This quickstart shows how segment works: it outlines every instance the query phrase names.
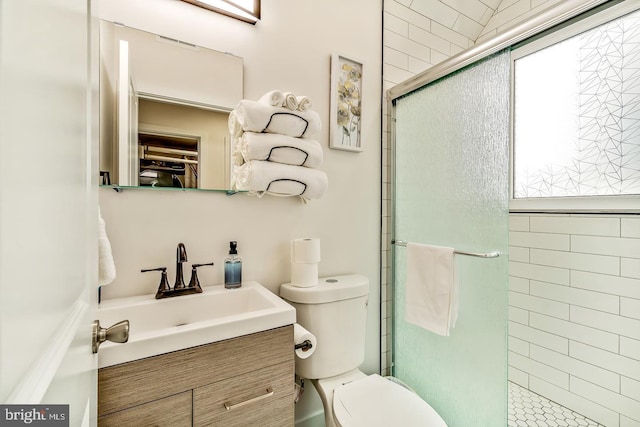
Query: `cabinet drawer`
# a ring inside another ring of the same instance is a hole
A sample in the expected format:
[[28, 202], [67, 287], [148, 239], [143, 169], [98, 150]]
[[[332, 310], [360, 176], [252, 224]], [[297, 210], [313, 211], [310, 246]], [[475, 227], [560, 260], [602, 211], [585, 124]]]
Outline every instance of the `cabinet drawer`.
[[294, 425], [294, 363], [287, 362], [250, 372], [205, 386], [194, 390], [194, 426], [222, 426], [229, 427], [258, 425], [262, 427], [289, 427]]
[[141, 427], [145, 426], [164, 427], [190, 427], [192, 424], [192, 392], [188, 391], [179, 394], [154, 401], [98, 418], [98, 427], [113, 427], [132, 426]]
[[[286, 326], [280, 328], [187, 349], [100, 369], [98, 373], [98, 415], [100, 416], [210, 384], [217, 381], [288, 361], [293, 365], [293, 326]], [[289, 379], [293, 385], [293, 373]]]

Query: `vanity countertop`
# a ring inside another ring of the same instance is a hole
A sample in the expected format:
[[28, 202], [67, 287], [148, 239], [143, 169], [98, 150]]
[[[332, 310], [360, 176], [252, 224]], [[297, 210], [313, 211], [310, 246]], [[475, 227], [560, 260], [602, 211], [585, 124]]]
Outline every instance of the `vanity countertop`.
[[203, 293], [156, 300], [154, 295], [135, 296], [102, 301], [98, 309], [98, 317], [102, 327], [108, 327], [122, 320], [129, 320], [130, 324], [129, 341], [123, 344], [105, 342], [99, 347], [98, 362], [100, 368], [165, 353], [268, 330], [295, 323], [296, 319], [295, 309], [279, 297], [256, 281], [243, 282], [241, 289], [226, 289], [223, 285], [203, 287]]

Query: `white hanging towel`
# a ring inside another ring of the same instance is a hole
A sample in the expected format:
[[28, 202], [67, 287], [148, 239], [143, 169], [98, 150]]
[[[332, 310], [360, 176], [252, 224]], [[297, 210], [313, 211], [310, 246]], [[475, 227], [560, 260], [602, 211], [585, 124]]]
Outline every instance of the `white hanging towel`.
[[111, 283], [115, 279], [116, 273], [110, 242], [107, 235], [105, 222], [101, 215], [100, 210], [98, 210], [98, 285], [101, 286]]
[[405, 320], [442, 336], [450, 336], [450, 329], [454, 327], [458, 313], [458, 286], [455, 274], [453, 248], [419, 244], [415, 243], [407, 243], [407, 278], [405, 300]]

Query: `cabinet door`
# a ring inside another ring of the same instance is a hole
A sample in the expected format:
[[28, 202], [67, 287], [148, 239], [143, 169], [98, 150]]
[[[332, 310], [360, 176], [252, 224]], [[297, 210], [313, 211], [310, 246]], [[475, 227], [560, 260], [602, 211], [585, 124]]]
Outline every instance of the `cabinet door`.
[[114, 413], [98, 418], [98, 427], [114, 427], [131, 426], [142, 427], [146, 426], [163, 427], [190, 427], [192, 424], [192, 391], [187, 391], [182, 393]]
[[282, 427], [294, 425], [294, 403], [293, 399], [294, 385], [293, 380], [294, 374], [293, 363], [286, 362], [208, 385], [194, 390], [194, 426], [219, 426], [232, 427], [241, 426]]

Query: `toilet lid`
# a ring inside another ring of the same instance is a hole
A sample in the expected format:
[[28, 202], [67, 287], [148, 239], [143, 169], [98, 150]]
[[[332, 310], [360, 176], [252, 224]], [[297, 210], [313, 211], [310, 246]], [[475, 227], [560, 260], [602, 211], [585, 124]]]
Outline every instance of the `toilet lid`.
[[333, 408], [335, 417], [342, 427], [354, 427], [365, 426], [370, 427], [409, 426], [432, 427], [447, 427], [445, 423], [435, 410], [416, 394], [398, 384], [383, 378], [376, 374], [374, 374], [339, 387], [334, 390]]

